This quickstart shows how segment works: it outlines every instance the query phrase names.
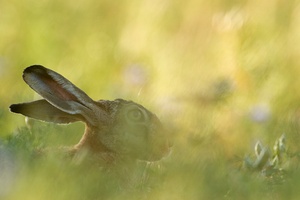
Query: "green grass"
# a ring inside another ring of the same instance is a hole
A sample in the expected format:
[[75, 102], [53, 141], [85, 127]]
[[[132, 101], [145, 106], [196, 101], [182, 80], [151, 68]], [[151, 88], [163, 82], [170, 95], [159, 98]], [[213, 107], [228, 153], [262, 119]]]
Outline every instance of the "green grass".
[[[0, 142], [1, 157], [0, 167], [5, 173], [0, 174], [0, 184], [7, 183], [7, 188], [0, 196], [6, 199], [189, 199], [298, 199], [300, 182], [299, 161], [300, 123], [299, 118], [300, 98], [299, 21], [299, 2], [290, 0], [286, 1], [219, 1], [147, 1], [129, 0], [114, 2], [106, 0], [54, 1], [13, 0], [0, 2], [0, 84]], [[140, 163], [128, 177], [139, 177], [137, 183], [130, 187], [119, 180], [118, 173], [108, 173], [102, 169], [74, 164], [54, 155], [36, 159], [33, 155], [34, 150], [75, 144], [83, 131], [83, 125], [79, 123], [63, 126], [36, 122], [33, 129], [25, 128], [24, 117], [8, 112], [9, 104], [27, 101], [39, 98], [22, 80], [22, 69], [33, 64], [41, 64], [62, 74], [85, 91], [94, 99], [113, 99], [118, 98], [131, 99], [142, 104], [157, 114], [172, 131], [174, 145], [172, 154], [158, 163]], [[246, 156], [255, 159], [254, 145], [259, 141], [271, 151], [275, 142], [284, 133], [286, 137], [287, 154], [270, 178], [264, 175], [263, 169], [251, 170], [242, 167]], [[282, 169], [284, 173], [275, 173], [277, 169]], [[1, 177], [6, 177], [7, 182], [1, 182]]]

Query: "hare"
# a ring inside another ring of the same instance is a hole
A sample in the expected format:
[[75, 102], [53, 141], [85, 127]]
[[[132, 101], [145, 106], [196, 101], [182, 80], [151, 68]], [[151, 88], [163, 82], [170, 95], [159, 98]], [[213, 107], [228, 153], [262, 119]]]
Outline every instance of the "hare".
[[19, 104], [12, 104], [10, 107], [10, 112], [19, 113], [25, 116], [39, 120], [61, 124], [65, 124], [80, 121], [85, 122], [85, 131], [79, 143], [68, 149], [69, 154], [74, 156], [83, 151], [103, 160], [106, 162], [112, 162], [121, 157], [132, 160], [154, 161], [159, 160], [168, 154], [170, 150], [170, 144], [166, 133], [160, 121], [155, 114], [152, 113], [142, 106], [132, 101], [128, 101], [121, 99], [116, 99], [112, 101], [104, 100], [94, 101], [84, 92], [61, 75], [51, 70], [40, 65], [34, 65], [25, 69], [23, 73], [23, 79], [29, 86], [45, 99]]

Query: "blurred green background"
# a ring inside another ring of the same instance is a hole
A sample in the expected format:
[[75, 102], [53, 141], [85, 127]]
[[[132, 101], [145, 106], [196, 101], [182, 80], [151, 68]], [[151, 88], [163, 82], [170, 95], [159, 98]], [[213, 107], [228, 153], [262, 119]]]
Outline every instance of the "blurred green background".
[[[33, 100], [39, 98], [22, 80], [22, 69], [34, 64], [40, 64], [59, 72], [85, 91], [94, 99], [113, 99], [118, 98], [131, 99], [144, 105], [158, 115], [163, 121], [174, 129], [173, 135], [175, 143], [173, 154], [168, 158], [166, 174], [158, 175], [160, 188], [154, 189], [145, 196], [139, 194], [137, 198], [170, 199], [233, 199], [245, 199], [245, 195], [252, 199], [261, 198], [265, 190], [254, 180], [256, 175], [244, 177], [243, 173], [237, 174], [234, 160], [251, 152], [256, 141], [260, 140], [271, 146], [278, 137], [285, 132], [290, 152], [297, 153], [299, 145], [300, 89], [300, 3], [294, 0], [259, 0], [249, 1], [221, 0], [206, 1], [200, 0], [181, 1], [135, 0], [114, 1], [104, 0], [96, 1], [90, 0], [66, 1], [48, 0], [33, 1], [29, 0], [2, 1], [0, 3], [0, 100], [0, 137], [6, 138], [25, 125], [24, 117], [10, 113], [8, 109], [9, 104]], [[273, 199], [297, 199], [298, 194], [294, 192], [300, 182], [292, 181], [278, 189], [274, 189], [263, 197]], [[52, 128], [63, 132], [68, 136], [83, 129], [83, 124], [75, 124], [60, 128]], [[49, 167], [37, 173], [41, 178], [36, 181], [34, 187], [47, 178]], [[20, 196], [11, 196], [12, 199], [21, 198], [30, 186], [24, 187], [19, 182]], [[74, 193], [68, 192], [64, 198], [59, 197], [55, 199], [70, 199]], [[78, 138], [63, 143], [73, 144]], [[29, 193], [27, 199], [35, 199]], [[85, 199], [96, 199], [92, 195]], [[294, 177], [300, 177], [295, 171]], [[234, 170], [234, 175], [227, 170]]]

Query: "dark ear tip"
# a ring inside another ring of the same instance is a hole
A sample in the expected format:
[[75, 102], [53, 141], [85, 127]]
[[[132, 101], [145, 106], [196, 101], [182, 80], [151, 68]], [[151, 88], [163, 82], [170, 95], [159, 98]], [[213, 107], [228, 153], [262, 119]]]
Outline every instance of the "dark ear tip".
[[33, 65], [28, 67], [23, 71], [23, 74], [28, 73], [34, 72], [35, 71], [36, 72], [42, 70], [44, 70], [46, 68], [41, 65]]
[[16, 104], [12, 104], [12, 106], [11, 104], [9, 108], [11, 112], [13, 112], [17, 113], [18, 111], [18, 105]]

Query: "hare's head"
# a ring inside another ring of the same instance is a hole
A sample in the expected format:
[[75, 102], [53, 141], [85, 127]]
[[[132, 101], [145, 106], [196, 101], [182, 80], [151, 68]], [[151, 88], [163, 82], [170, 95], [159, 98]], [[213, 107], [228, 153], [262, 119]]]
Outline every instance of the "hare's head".
[[99, 124], [103, 124], [99, 126], [98, 140], [102, 142], [107, 148], [115, 152], [120, 152], [124, 155], [143, 160], [159, 160], [163, 155], [169, 151], [169, 146], [167, 138], [166, 139], [167, 134], [159, 120], [155, 115], [142, 106], [131, 101], [127, 101], [122, 99], [117, 99], [113, 101], [100, 100], [96, 103], [103, 109], [103, 105], [106, 113], [108, 114], [109, 118], [104, 125], [100, 120]]
[[95, 101], [65, 78], [59, 74], [42, 66], [36, 65], [24, 69], [23, 78], [28, 85], [34, 90], [41, 95], [44, 99], [26, 103], [18, 104], [14, 104], [10, 106], [11, 111], [17, 113], [40, 120], [57, 123], [69, 123], [77, 121], [83, 121], [86, 125], [85, 133], [79, 143], [75, 145], [73, 150], [78, 151], [85, 149], [95, 154], [109, 153], [134, 159], [147, 160], [149, 161], [158, 160], [168, 153], [170, 148], [166, 132], [157, 117], [152, 113], [139, 104], [129, 101], [118, 99], [111, 101], [105, 100]]

